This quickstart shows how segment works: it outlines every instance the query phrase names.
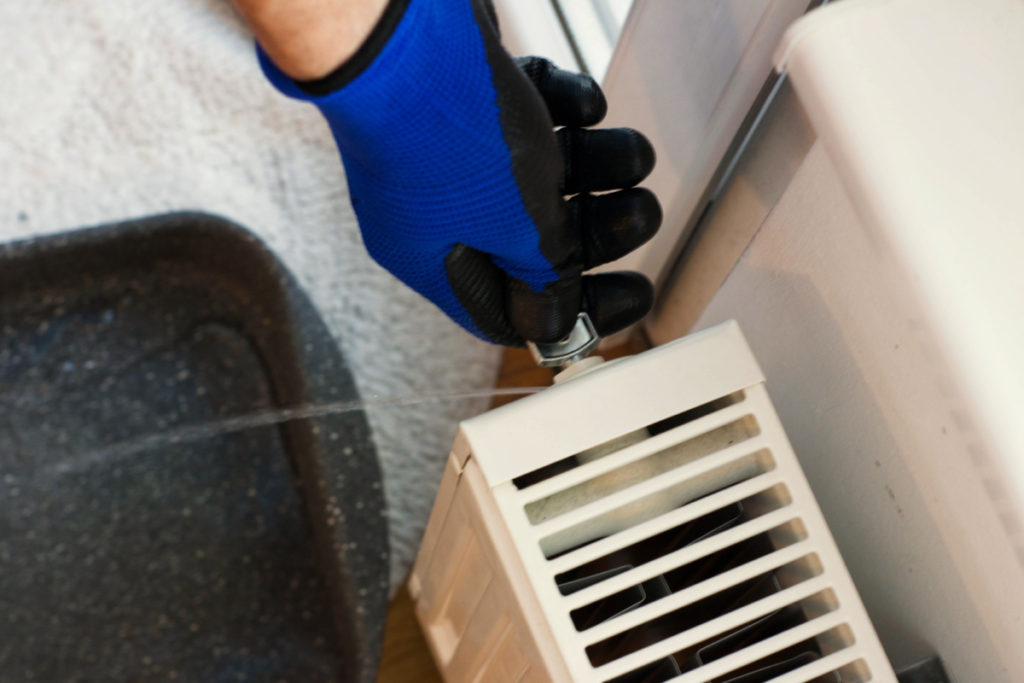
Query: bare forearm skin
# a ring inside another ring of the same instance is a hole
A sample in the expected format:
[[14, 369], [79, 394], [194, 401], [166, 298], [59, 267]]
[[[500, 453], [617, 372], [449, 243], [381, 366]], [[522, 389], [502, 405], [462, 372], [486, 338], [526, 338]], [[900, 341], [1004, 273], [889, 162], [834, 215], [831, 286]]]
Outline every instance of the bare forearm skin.
[[388, 0], [233, 0], [265, 52], [284, 73], [297, 80], [308, 81], [323, 78], [351, 57], [371, 32], [383, 13]]

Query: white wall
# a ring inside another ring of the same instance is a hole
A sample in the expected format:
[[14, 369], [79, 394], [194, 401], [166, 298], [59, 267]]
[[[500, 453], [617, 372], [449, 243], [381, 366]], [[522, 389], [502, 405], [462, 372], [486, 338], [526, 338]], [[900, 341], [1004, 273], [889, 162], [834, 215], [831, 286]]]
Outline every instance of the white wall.
[[698, 330], [731, 318], [738, 320], [765, 372], [768, 389], [887, 650], [897, 667], [933, 651], [940, 653], [955, 681], [1016, 681], [1024, 667], [1024, 592], [1024, 552], [1019, 531], [1001, 521], [1005, 496], [991, 471], [985, 445], [974, 429], [970, 409], [963, 405], [910, 283], [884, 243], [862, 227], [821, 144], [816, 144], [760, 230], [697, 323]]

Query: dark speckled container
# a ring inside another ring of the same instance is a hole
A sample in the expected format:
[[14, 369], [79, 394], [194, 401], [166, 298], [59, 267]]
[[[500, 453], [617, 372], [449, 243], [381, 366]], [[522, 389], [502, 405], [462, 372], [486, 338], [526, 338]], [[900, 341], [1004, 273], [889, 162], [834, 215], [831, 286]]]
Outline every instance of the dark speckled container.
[[173, 214], [0, 246], [0, 681], [374, 681], [387, 603], [388, 540], [381, 475], [366, 418], [359, 410], [247, 427], [232, 419], [282, 407], [354, 401], [359, 395], [337, 345], [296, 281], [252, 234], [221, 219], [201, 214]]

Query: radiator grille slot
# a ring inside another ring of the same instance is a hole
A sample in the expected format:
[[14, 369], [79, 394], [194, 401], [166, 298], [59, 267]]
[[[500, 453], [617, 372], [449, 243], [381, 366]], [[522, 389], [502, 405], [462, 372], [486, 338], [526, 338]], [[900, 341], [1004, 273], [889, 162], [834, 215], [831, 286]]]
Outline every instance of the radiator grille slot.
[[[715, 399], [665, 419], [647, 425], [644, 429], [649, 435], [656, 435], [688, 423], [744, 400], [744, 391], [739, 391]], [[581, 454], [575, 454], [513, 479], [513, 483], [517, 489], [524, 489], [544, 481], [579, 466], [582, 462]], [[589, 460], [616, 452], [623, 445], [620, 436], [588, 449]]]
[[748, 415], [682, 442], [677, 443], [639, 459], [635, 460], [588, 480], [562, 490], [526, 505], [527, 516], [531, 523], [538, 524], [598, 500], [735, 444], [752, 438], [760, 432], [753, 417]]
[[[809, 638], [764, 657], [722, 676], [715, 677], [708, 683], [759, 683], [799, 669], [819, 660], [829, 652], [826, 643], [841, 639], [846, 647], [853, 641], [847, 626], [839, 626], [815, 637]], [[755, 624], [749, 634], [737, 634], [736, 638], [726, 639], [720, 644], [714, 644], [698, 655], [698, 666], [726, 656], [758, 642], [760, 636], [768, 634], [773, 626], [768, 622], [772, 619], [789, 619], [798, 624], [802, 616], [797, 608], [787, 608], [793, 614], [783, 617], [777, 613], [766, 619], [764, 624]], [[842, 683], [838, 671], [832, 671], [807, 679], [809, 683]]]
[[[586, 586], [580, 582], [588, 577], [596, 577], [622, 566], [641, 566], [673, 551], [697, 543], [787, 505], [790, 500], [784, 485], [778, 484], [768, 489], [679, 524], [659, 533], [558, 574], [554, 577], [561, 593], [566, 596]], [[750, 559], [767, 553], [774, 549], [769, 539], [759, 535], [718, 551], [707, 557], [688, 564], [676, 571], [687, 570], [691, 585], [705, 575], [704, 567], [710, 572], [726, 554], [736, 559], [743, 557]], [[781, 526], [767, 533], [782, 536]], [[752, 555], [755, 547], [766, 550], [758, 555]]]
[[[593, 644], [585, 649], [593, 666], [599, 666], [634, 652], [671, 636], [685, 631], [780, 592], [784, 587], [776, 571], [768, 571], [740, 583], [729, 586], [710, 595]], [[768, 637], [803, 622], [803, 614], [793, 605], [760, 619], [751, 621], [725, 633], [687, 648], [673, 655], [683, 672], [701, 665], [700, 653], [724, 647], [742, 634], [752, 633]], [[811, 579], [815, 558], [810, 554], [791, 563], [784, 570], [802, 570]]]
[[[732, 630], [675, 652], [660, 660], [611, 679], [605, 683], [659, 683], [738, 654], [756, 647], [768, 639], [780, 635], [808, 621], [807, 614], [821, 612], [821, 605], [829, 605], [831, 610], [838, 608], [832, 591], [825, 591], [807, 600], [786, 606], [757, 619], [747, 622]], [[832, 654], [853, 644], [852, 632], [844, 623], [777, 649], [721, 674], [704, 680], [715, 683], [760, 683], [814, 664]], [[801, 681], [820, 683], [867, 679], [868, 678], [842, 676], [842, 668], [826, 666], [824, 671], [811, 673]], [[762, 585], [747, 589], [752, 591], [771, 592], [771, 581], [762, 579]]]
[[[598, 621], [597, 615], [607, 614], [607, 610], [602, 608], [605, 602], [625, 604], [628, 596], [639, 596], [631, 608], [654, 603], [660, 599], [698, 585], [708, 579], [730, 570], [735, 569], [774, 552], [776, 548], [769, 536], [773, 533], [791, 539], [790, 543], [783, 543], [782, 548], [804, 537], [803, 529], [791, 530], [798, 524], [788, 523], [766, 533], [760, 534], [699, 559], [617, 592], [571, 611], [570, 615], [577, 629], [582, 631], [619, 615], [623, 610]], [[630, 564], [623, 564], [619, 567], [632, 568]]]
[[699, 500], [729, 486], [748, 480], [773, 468], [774, 463], [768, 450], [760, 450], [734, 459], [729, 459], [717, 466], [703, 469], [696, 474], [639, 498], [596, 514], [542, 538], [540, 543], [545, 556], [551, 559], [569, 550], [574, 550], [657, 517], [682, 506]]

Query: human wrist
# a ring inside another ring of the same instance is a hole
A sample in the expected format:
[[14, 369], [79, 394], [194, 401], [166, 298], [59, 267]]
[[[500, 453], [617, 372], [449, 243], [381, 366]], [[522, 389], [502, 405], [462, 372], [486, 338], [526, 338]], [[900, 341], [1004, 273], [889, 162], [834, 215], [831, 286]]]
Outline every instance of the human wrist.
[[373, 31], [388, 4], [388, 0], [233, 0], [235, 5], [246, 20], [264, 51], [281, 71], [297, 81], [311, 81], [324, 78], [350, 59]]

